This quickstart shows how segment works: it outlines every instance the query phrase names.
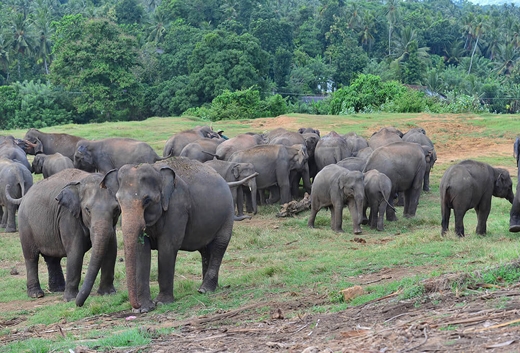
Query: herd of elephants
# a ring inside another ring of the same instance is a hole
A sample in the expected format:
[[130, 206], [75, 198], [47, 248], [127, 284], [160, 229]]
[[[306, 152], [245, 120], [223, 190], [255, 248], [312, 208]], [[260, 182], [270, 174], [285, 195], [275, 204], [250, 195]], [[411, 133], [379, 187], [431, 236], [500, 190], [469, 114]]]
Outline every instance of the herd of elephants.
[[[158, 303], [173, 302], [173, 286], [176, 257], [179, 250], [200, 252], [202, 259], [202, 283], [198, 290], [202, 293], [214, 291], [218, 283], [219, 268], [231, 237], [234, 222], [249, 218], [257, 212], [258, 204], [286, 203], [300, 198], [304, 192], [310, 193], [311, 207], [308, 226], [313, 228], [317, 212], [324, 207], [331, 210], [331, 229], [341, 233], [343, 207], [348, 206], [355, 235], [361, 233], [361, 223], [383, 231], [385, 215], [388, 222], [397, 220], [394, 202], [403, 204], [403, 217], [415, 216], [421, 192], [430, 190], [429, 174], [437, 158], [433, 143], [422, 128], [414, 128], [404, 133], [393, 127], [382, 128], [367, 139], [352, 132], [343, 136], [333, 131], [324, 136], [315, 128], [301, 128], [297, 131], [278, 128], [263, 134], [247, 133], [228, 138], [208, 126], [198, 126], [192, 129], [176, 133], [166, 142], [162, 158], [146, 142], [125, 138], [90, 140], [68, 134], [46, 133], [31, 128], [22, 139], [9, 136], [0, 137], [0, 198], [1, 226], [7, 232], [16, 232], [17, 223], [27, 274], [27, 294], [32, 298], [44, 297], [38, 276], [38, 259], [42, 255], [48, 268], [50, 292], [64, 292], [64, 299], [83, 306], [100, 271], [99, 294], [114, 294], [114, 271], [117, 253], [116, 224], [120, 218], [123, 235], [127, 285], [130, 304], [135, 312], [148, 312]], [[504, 198], [511, 202], [510, 231], [520, 232], [520, 192], [513, 193], [512, 180], [507, 170], [471, 159], [448, 167], [440, 182], [442, 234], [447, 232], [452, 208], [455, 216], [455, 234], [464, 236], [463, 217], [468, 210], [474, 208], [477, 214], [476, 234], [485, 234], [492, 196]], [[158, 272], [159, 294], [152, 300], [150, 290], [151, 249], [158, 250]], [[79, 288], [84, 255], [92, 249], [83, 284]], [[33, 173], [43, 173], [43, 179], [33, 185]], [[66, 279], [61, 266], [62, 257], [67, 257]], [[520, 144], [517, 139], [514, 149], [518, 164]], [[35, 156], [29, 164], [28, 154]]]

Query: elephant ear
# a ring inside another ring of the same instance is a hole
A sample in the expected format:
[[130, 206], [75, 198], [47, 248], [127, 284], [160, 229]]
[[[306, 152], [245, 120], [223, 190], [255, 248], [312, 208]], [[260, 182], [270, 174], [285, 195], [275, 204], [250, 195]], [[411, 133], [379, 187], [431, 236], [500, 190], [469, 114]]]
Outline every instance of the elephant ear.
[[57, 200], [60, 205], [68, 209], [72, 214], [75, 218], [79, 218], [81, 213], [81, 207], [79, 193], [79, 182], [71, 182], [64, 187], [55, 199]]
[[236, 179], [237, 181], [240, 176], [240, 165], [238, 164], [234, 164], [232, 168], [232, 172], [235, 179]]
[[36, 155], [34, 158], [32, 165], [33, 171], [34, 173], [38, 174], [42, 172], [43, 166], [43, 158], [41, 158], [41, 155]]
[[175, 181], [176, 175], [173, 169], [167, 166], [160, 167], [160, 173], [162, 178], [161, 197], [161, 202], [163, 211], [167, 211], [169, 206], [170, 199], [175, 188]]
[[34, 153], [35, 155], [39, 153], [43, 153], [43, 145], [40, 139], [36, 138], [36, 142], [34, 148]]
[[113, 169], [109, 171], [105, 174], [105, 175], [100, 183], [100, 187], [104, 189], [108, 189], [115, 196], [119, 188], [118, 173], [117, 169]]

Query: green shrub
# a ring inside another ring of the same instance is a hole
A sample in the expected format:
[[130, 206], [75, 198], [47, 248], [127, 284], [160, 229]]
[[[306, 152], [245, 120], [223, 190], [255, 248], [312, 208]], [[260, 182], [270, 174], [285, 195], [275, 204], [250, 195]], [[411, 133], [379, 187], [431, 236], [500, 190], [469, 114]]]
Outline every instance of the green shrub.
[[20, 109], [20, 100], [17, 92], [14, 86], [0, 86], [0, 129], [7, 129], [9, 122], [13, 120], [15, 116], [16, 111]]
[[403, 93], [397, 96], [391, 101], [387, 103], [382, 106], [381, 110], [386, 112], [407, 113], [415, 113], [424, 111], [427, 106], [427, 98], [424, 92], [412, 89], [406, 89]]

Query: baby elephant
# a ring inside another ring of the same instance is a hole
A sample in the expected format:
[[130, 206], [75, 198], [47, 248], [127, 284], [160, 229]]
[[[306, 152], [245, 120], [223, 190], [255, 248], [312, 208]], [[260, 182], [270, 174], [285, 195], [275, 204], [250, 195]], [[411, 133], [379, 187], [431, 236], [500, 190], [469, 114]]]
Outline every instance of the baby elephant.
[[463, 219], [466, 213], [469, 209], [474, 208], [477, 214], [477, 221], [476, 233], [483, 236], [486, 232], [486, 224], [491, 208], [491, 200], [493, 196], [504, 198], [513, 204], [514, 194], [512, 188], [512, 181], [508, 171], [501, 168], [495, 168], [488, 164], [471, 160], [465, 160], [448, 168], [441, 179], [440, 184], [441, 211], [442, 217], [442, 229], [441, 234], [444, 236], [448, 229], [451, 210], [454, 209], [455, 223], [455, 232], [460, 237], [464, 236], [464, 230]]
[[308, 221], [308, 226], [313, 229], [317, 212], [324, 207], [330, 207], [331, 211], [331, 228], [337, 232], [343, 232], [342, 227], [342, 213], [344, 205], [347, 204], [350, 212], [353, 224], [354, 234], [361, 234], [361, 229], [360, 225], [364, 199], [364, 194], [363, 173], [358, 171], [350, 171], [335, 164], [331, 164], [324, 167], [316, 176], [312, 185], [311, 194], [311, 214]]
[[71, 159], [65, 156], [60, 153], [48, 154], [39, 153], [35, 155], [32, 165], [33, 171], [36, 175], [42, 173], [44, 178], [48, 178], [48, 177], [61, 171], [68, 168], [75, 168]]
[[[364, 183], [365, 197], [363, 213], [363, 220], [370, 224], [370, 228], [380, 231], [384, 231], [384, 216], [387, 207], [391, 207], [393, 209], [389, 202], [391, 195], [392, 184], [390, 179], [385, 174], [373, 169], [364, 174]], [[369, 206], [370, 210], [370, 215], [368, 219], [366, 219], [366, 210]]]

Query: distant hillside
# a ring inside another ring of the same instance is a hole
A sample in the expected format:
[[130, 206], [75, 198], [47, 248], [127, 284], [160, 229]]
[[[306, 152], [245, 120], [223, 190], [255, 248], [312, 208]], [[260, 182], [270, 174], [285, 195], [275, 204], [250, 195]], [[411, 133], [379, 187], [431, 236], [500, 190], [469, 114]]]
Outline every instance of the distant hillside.
[[492, 5], [498, 5], [509, 4], [520, 5], [520, 0], [469, 0], [471, 3], [476, 4], [481, 6]]

